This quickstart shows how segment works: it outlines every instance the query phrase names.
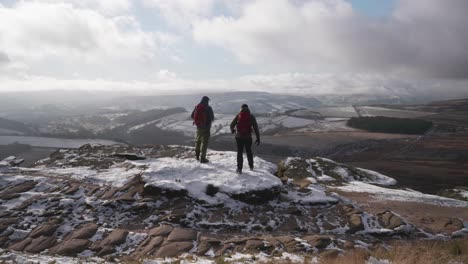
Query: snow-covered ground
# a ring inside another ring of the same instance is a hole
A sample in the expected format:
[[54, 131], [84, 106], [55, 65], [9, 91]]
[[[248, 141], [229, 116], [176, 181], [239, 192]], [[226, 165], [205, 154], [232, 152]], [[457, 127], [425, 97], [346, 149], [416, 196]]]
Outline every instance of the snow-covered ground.
[[406, 118], [416, 118], [431, 115], [435, 113], [417, 111], [413, 111], [403, 110], [384, 108], [380, 107], [364, 106], [359, 106], [357, 108], [361, 116], [383, 116], [387, 117]]
[[[53, 256], [15, 252], [11, 252], [0, 249], [0, 263], [20, 263], [43, 264], [50, 264], [54, 263], [67, 264], [99, 264], [110, 263], [105, 259], [97, 257], [65, 257]], [[272, 256], [264, 253], [252, 254], [235, 253], [224, 258], [223, 263], [236, 264], [243, 264], [247, 263], [252, 264], [279, 261], [294, 264], [304, 263], [305, 257], [302, 255], [284, 252], [278, 256]], [[177, 258], [151, 259], [149, 258], [140, 260], [145, 264], [171, 264], [175, 263], [188, 264], [214, 264], [219, 263], [208, 256], [202, 257], [190, 254], [185, 254]], [[319, 263], [319, 257], [314, 257], [307, 263], [314, 264]]]
[[463, 198], [468, 199], [468, 190], [458, 189], [454, 189], [454, 191], [458, 192]]
[[[281, 187], [282, 184], [278, 177], [272, 174], [276, 171], [276, 165], [257, 157], [254, 158], [255, 168], [252, 172], [248, 168], [248, 164], [245, 164], [243, 173], [239, 175], [236, 171], [236, 163], [237, 153], [233, 152], [228, 152], [210, 151], [208, 157], [210, 162], [205, 164], [201, 164], [192, 159], [182, 158], [163, 158], [139, 161], [134, 164], [143, 165], [147, 167], [142, 176], [147, 185], [173, 190], [187, 190], [191, 196], [201, 200], [209, 201], [224, 199], [226, 194], [239, 194], [254, 191]], [[209, 185], [219, 188], [219, 193], [212, 197], [206, 194], [207, 185]]]
[[336, 189], [348, 192], [367, 193], [374, 194], [378, 198], [388, 200], [404, 201], [413, 202], [417, 202], [430, 204], [443, 206], [448, 207], [457, 207], [468, 208], [468, 202], [443, 197], [434, 195], [426, 194], [412, 190], [391, 189], [378, 186], [363, 182], [357, 181], [353, 181], [343, 186], [339, 187], [335, 187]]
[[351, 128], [346, 125], [348, 118], [326, 118], [323, 120], [317, 120], [313, 123], [301, 128], [295, 129], [292, 130], [293, 133], [310, 133], [331, 132], [346, 132], [357, 131], [357, 129]]
[[[312, 130], [320, 130], [320, 127], [326, 127], [326, 123], [330, 122], [328, 120], [322, 121], [313, 120], [285, 115], [279, 115], [281, 116], [269, 117], [257, 117], [257, 122], [259, 126], [260, 132], [274, 131], [278, 129], [287, 129], [300, 128], [312, 126]], [[184, 113], [178, 113], [135, 126], [131, 127], [128, 132], [131, 132], [149, 126], [155, 126], [164, 130], [173, 131], [178, 132], [190, 137], [195, 135], [196, 128], [193, 123], [188, 112]], [[235, 115], [215, 114], [215, 121], [213, 122], [211, 131], [212, 135], [229, 134], [230, 132], [230, 125]], [[343, 121], [340, 119], [340, 126], [342, 126]], [[316, 125], [320, 122], [318, 126]]]
[[[66, 264], [99, 264], [110, 263], [106, 260], [98, 257], [64, 257], [22, 253], [16, 252], [7, 252], [1, 249], [0, 250], [0, 260], [3, 263], [20, 263], [43, 264], [51, 264], [55, 263]], [[317, 256], [310, 258], [306, 261], [304, 255], [283, 252], [280, 256], [272, 256], [264, 253], [252, 254], [236, 253], [230, 256], [224, 258], [222, 263], [231, 264], [255, 264], [280, 262], [280, 263], [303, 264], [301, 263], [316, 264], [320, 263], [320, 257]], [[142, 259], [140, 263], [147, 264], [171, 264], [175, 263], [186, 264], [212, 264], [221, 263], [212, 259], [213, 258], [196, 256], [196, 255], [185, 254], [178, 258], [150, 259]], [[380, 259], [370, 256], [368, 260], [364, 263], [369, 264], [392, 264], [392, 262], [384, 259]]]
[[344, 118], [357, 117], [358, 115], [355, 110], [354, 107], [350, 106], [347, 106], [343, 107], [326, 107], [314, 109], [315, 111], [319, 112], [322, 116], [327, 117], [340, 117]]

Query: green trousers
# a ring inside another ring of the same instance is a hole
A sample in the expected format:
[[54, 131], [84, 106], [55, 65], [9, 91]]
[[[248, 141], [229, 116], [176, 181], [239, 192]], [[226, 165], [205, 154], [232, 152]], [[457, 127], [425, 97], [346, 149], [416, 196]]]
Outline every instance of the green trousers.
[[202, 160], [206, 158], [207, 149], [210, 136], [210, 128], [206, 128], [208, 129], [197, 129], [196, 136], [195, 153], [198, 158], [199, 155]]

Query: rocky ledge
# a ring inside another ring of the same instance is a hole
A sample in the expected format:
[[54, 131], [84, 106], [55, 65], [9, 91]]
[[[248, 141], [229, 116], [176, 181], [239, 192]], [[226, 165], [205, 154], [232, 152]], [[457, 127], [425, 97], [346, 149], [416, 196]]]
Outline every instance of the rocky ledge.
[[[0, 247], [9, 252], [22, 252], [46, 255], [75, 256], [80, 258], [99, 257], [125, 260], [176, 257], [184, 253], [213, 257], [233, 254], [237, 252], [255, 254], [261, 252], [272, 256], [285, 253], [300, 253], [333, 255], [357, 247], [372, 247], [386, 244], [396, 239], [445, 238], [467, 236], [463, 218], [447, 217], [438, 229], [427, 229], [387, 209], [376, 212], [366, 211], [363, 206], [342, 194], [345, 190], [360, 187], [370, 191], [395, 192], [404, 197], [417, 197], [418, 194], [387, 187], [397, 183], [391, 178], [376, 172], [352, 167], [322, 158], [307, 159], [287, 158], [277, 166], [259, 158], [255, 160], [256, 168], [241, 175], [235, 174], [235, 153], [210, 151], [208, 164], [200, 164], [193, 158], [193, 148], [179, 146], [135, 147], [122, 145], [110, 146], [96, 146], [86, 145], [76, 150], [60, 150], [29, 168], [19, 168], [15, 158], [9, 158], [0, 168]], [[468, 205], [466, 201], [433, 196], [434, 201], [439, 205], [466, 209]], [[419, 196], [426, 200], [431, 197]]]

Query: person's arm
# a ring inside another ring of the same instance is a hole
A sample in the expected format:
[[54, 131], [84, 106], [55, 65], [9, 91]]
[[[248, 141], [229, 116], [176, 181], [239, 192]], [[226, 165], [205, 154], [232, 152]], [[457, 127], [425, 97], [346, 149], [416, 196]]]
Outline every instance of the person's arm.
[[238, 115], [236, 115], [230, 125], [230, 129], [232, 133], [235, 133], [235, 128], [237, 124], [238, 120]]
[[252, 114], [251, 117], [251, 121], [256, 137], [257, 141], [260, 142], [260, 135], [258, 125], [256, 119]]
[[195, 113], [196, 107], [195, 107], [191, 114], [191, 119], [194, 119], [194, 115]]
[[210, 123], [212, 123], [214, 120], [215, 119], [212, 107], [209, 107], [209, 109], [208, 114]]

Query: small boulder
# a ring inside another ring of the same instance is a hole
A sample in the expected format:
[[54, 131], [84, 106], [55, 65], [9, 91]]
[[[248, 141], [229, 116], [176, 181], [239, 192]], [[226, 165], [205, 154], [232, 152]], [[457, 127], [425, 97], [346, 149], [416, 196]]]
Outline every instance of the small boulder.
[[53, 235], [59, 226], [57, 225], [45, 224], [35, 228], [30, 234], [29, 236], [32, 238], [36, 238], [42, 236], [49, 236]]
[[5, 219], [0, 219], [0, 233], [3, 233], [8, 227], [16, 224], [18, 220], [18, 218], [3, 218]]
[[27, 238], [23, 240], [8, 247], [10, 250], [17, 251], [22, 251], [30, 244], [33, 239], [31, 238]]
[[153, 228], [148, 232], [148, 235], [153, 236], [166, 236], [170, 234], [174, 228], [172, 226], [168, 225], [160, 225], [160, 226]]
[[358, 231], [364, 230], [364, 224], [362, 220], [362, 217], [358, 214], [352, 214], [348, 219], [349, 232], [354, 233]]
[[72, 232], [67, 238], [68, 239], [88, 239], [92, 237], [97, 231], [98, 229], [98, 225], [94, 223], [88, 223], [81, 225], [78, 229]]
[[41, 252], [52, 247], [55, 243], [56, 241], [55, 237], [51, 236], [41, 236], [32, 240], [30, 244], [23, 250], [26, 251], [26, 252], [36, 254]]
[[261, 240], [257, 239], [251, 239], [247, 241], [244, 247], [245, 252], [254, 253], [259, 251], [263, 251], [267, 250], [272, 249], [272, 246], [268, 244]]
[[9, 188], [3, 191], [2, 193], [6, 193], [10, 194], [17, 193], [22, 193], [30, 190], [34, 188], [37, 184], [38, 183], [32, 180], [28, 180], [23, 182]]
[[303, 238], [303, 240], [306, 240], [309, 245], [316, 248], [321, 249], [326, 248], [332, 241], [332, 237], [324, 235], [311, 235]]
[[168, 238], [168, 242], [190, 241], [195, 241], [197, 240], [198, 232], [195, 230], [191, 229], [175, 228], [170, 234]]
[[288, 179], [292, 179], [293, 184], [301, 188], [305, 188], [312, 183], [306, 179], [314, 176], [310, 169], [310, 164], [305, 159], [297, 158], [288, 158], [288, 159], [281, 161], [278, 166], [277, 176], [284, 182]]
[[100, 247], [104, 247], [108, 245], [113, 246], [119, 245], [125, 242], [127, 236], [129, 232], [127, 230], [121, 229], [114, 229], [107, 237], [99, 242]]
[[350, 216], [354, 214], [361, 214], [362, 212], [363, 211], [359, 209], [352, 205], [343, 205], [341, 208], [341, 209], [346, 216]]
[[201, 239], [202, 241], [198, 244], [197, 249], [197, 254], [201, 255], [205, 255], [210, 249], [213, 249], [215, 251], [219, 250], [221, 248], [222, 244], [222, 242], [218, 240], [214, 239]]
[[157, 237], [149, 238], [149, 239], [145, 245], [141, 247], [139, 251], [139, 255], [143, 257], [149, 255], [153, 255], [161, 244], [162, 244], [164, 240], [163, 237], [159, 236], [155, 236]]
[[183, 241], [181, 242], [172, 242], [164, 245], [160, 247], [156, 254], [157, 258], [176, 257], [184, 253], [188, 252], [194, 247], [193, 242]]
[[378, 220], [381, 226], [387, 229], [393, 229], [406, 224], [401, 218], [390, 211], [385, 211], [385, 212], [378, 214]]
[[50, 250], [50, 254], [55, 254], [69, 256], [74, 256], [88, 248], [91, 244], [92, 243], [88, 240], [84, 239], [72, 239], [64, 241], [55, 247]]

